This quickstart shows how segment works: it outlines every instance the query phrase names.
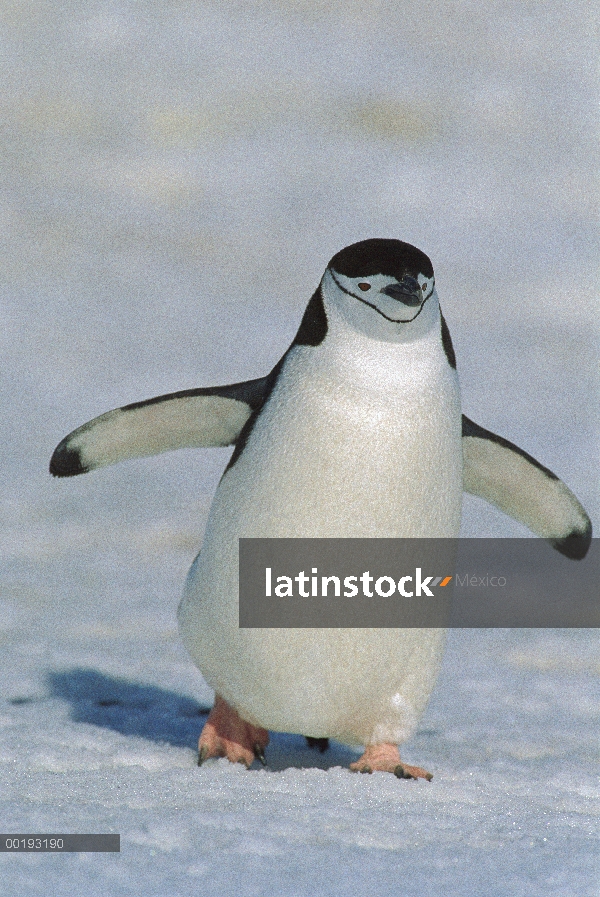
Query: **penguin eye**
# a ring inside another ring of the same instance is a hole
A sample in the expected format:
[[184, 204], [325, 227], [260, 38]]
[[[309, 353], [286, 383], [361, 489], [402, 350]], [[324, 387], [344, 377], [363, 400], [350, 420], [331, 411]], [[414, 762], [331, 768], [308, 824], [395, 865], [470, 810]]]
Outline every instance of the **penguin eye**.
[[371, 287], [370, 283], [362, 282], [358, 284], [358, 285], [361, 290], [367, 292]]
[[425, 282], [421, 287], [422, 291], [426, 291], [427, 287], [427, 285]]

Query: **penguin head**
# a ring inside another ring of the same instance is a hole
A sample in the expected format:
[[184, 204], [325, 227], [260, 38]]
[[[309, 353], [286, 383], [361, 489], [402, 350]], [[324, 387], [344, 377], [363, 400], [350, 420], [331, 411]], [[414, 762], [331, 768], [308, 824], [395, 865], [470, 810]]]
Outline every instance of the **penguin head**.
[[328, 265], [327, 272], [340, 292], [339, 300], [345, 304], [353, 300], [371, 308], [373, 312], [394, 325], [408, 324], [420, 315], [425, 305], [435, 294], [435, 282], [432, 264], [427, 255], [412, 245], [393, 239], [369, 239], [346, 247], [335, 255]]

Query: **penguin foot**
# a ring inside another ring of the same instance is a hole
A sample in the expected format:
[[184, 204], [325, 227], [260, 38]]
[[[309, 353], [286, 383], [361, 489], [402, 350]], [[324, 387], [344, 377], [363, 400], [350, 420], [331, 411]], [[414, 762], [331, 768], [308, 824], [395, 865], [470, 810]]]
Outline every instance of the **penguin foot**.
[[225, 757], [231, 762], [244, 764], [248, 769], [256, 758], [266, 766], [264, 750], [269, 741], [269, 735], [267, 730], [253, 725], [242, 719], [238, 713], [220, 696], [216, 695], [214, 704], [199, 739], [198, 766], [202, 765], [206, 759], [213, 757]]
[[354, 772], [369, 773], [376, 771], [384, 771], [393, 773], [397, 778], [414, 779], [423, 778], [431, 782], [433, 775], [419, 767], [409, 765], [401, 761], [398, 748], [395, 744], [385, 743], [374, 745], [367, 745], [363, 754], [359, 759], [350, 765], [350, 770]]

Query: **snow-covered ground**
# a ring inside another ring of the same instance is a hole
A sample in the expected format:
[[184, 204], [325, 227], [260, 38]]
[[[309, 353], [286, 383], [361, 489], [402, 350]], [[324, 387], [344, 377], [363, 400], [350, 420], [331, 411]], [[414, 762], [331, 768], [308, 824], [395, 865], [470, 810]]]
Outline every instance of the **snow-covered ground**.
[[[440, 297], [456, 346], [466, 414], [531, 451], [574, 489], [598, 527], [597, 282], [594, 249], [595, 57], [590, 6], [582, 0], [538, 4], [491, 0], [454, 3], [294, 0], [69, 3], [12, 0], [0, 9], [2, 79], [1, 185], [2, 505], [0, 620], [0, 829], [5, 832], [120, 832], [121, 854], [0, 855], [0, 895], [103, 895], [340, 895], [595, 897], [600, 893], [597, 762], [600, 663], [594, 631], [451, 631], [442, 674], [418, 733], [404, 748], [405, 758], [433, 770], [433, 783], [399, 781], [390, 775], [354, 776], [345, 767], [357, 754], [338, 744], [321, 756], [296, 736], [273, 735], [266, 769], [244, 770], [221, 761], [195, 767], [195, 743], [212, 696], [178, 641], [174, 617], [185, 574], [201, 542], [208, 506], [229, 452], [221, 450], [175, 453], [61, 482], [46, 474], [50, 451], [69, 430], [110, 407], [179, 389], [264, 375], [285, 349], [330, 256], [343, 245], [371, 235], [413, 241], [433, 258]], [[464, 535], [522, 535], [521, 528], [473, 498], [465, 502]]]

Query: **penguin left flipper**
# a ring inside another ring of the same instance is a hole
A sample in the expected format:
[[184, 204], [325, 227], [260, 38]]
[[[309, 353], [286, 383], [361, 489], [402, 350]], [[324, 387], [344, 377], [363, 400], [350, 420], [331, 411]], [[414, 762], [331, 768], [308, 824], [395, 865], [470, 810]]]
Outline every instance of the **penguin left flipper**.
[[228, 446], [234, 444], [251, 413], [261, 407], [269, 391], [270, 378], [266, 377], [230, 385], [186, 390], [127, 405], [108, 412], [79, 427], [62, 440], [53, 453], [50, 463], [50, 473], [58, 477], [74, 476], [127, 459], [149, 456], [179, 448]]
[[522, 523], [537, 535], [548, 540], [559, 552], [572, 559], [582, 559], [587, 553], [592, 537], [591, 521], [577, 498], [559, 478], [530, 455], [509, 441], [483, 428], [463, 415], [462, 419], [463, 471], [463, 487], [465, 491], [485, 499], [513, 518]]

